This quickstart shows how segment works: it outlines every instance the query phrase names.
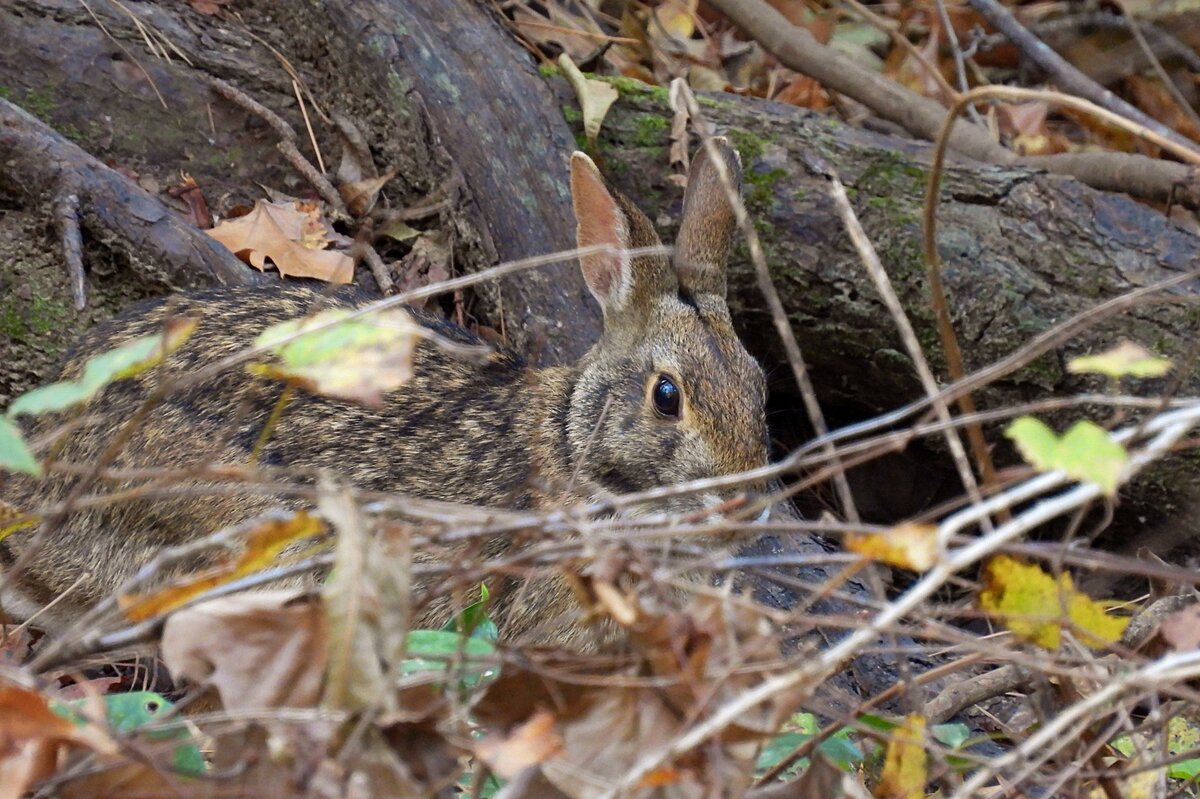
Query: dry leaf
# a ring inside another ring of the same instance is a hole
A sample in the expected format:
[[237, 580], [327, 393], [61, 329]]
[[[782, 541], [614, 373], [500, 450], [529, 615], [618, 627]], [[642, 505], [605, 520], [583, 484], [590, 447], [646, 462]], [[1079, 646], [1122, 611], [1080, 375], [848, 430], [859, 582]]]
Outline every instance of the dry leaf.
[[325, 530], [320, 520], [301, 510], [292, 515], [280, 517], [272, 516], [257, 522], [247, 535], [244, 548], [236, 559], [174, 584], [165, 587], [148, 595], [129, 594], [117, 597], [119, 606], [131, 621], [141, 621], [167, 612], [211, 589], [271, 565], [282, 551], [294, 542], [321, 534]]
[[318, 699], [328, 654], [326, 625], [321, 605], [294, 590], [275, 590], [218, 598], [178, 612], [167, 619], [163, 631], [161, 649], [164, 662], [174, 677], [215, 687], [224, 708], [231, 711], [284, 707], [314, 707]]
[[1174, 612], [1162, 619], [1159, 628], [1159, 634], [1172, 650], [1178, 652], [1191, 651], [1200, 648], [1200, 606], [1192, 605]]
[[1035, 565], [1026, 564], [1006, 555], [997, 555], [987, 563], [983, 571], [984, 587], [979, 596], [980, 607], [1000, 620], [1016, 635], [1046, 649], [1055, 650], [1060, 644], [1062, 627], [1069, 625], [1085, 645], [1096, 648], [1119, 641], [1130, 619], [1109, 614], [1106, 603], [1096, 601], [1074, 589], [1071, 576], [1063, 573], [1056, 578]]
[[847, 534], [845, 542], [846, 547], [853, 552], [889, 565], [920, 572], [929, 570], [937, 562], [937, 525], [905, 522], [879, 534]]
[[580, 106], [585, 133], [590, 144], [594, 146], [604, 118], [608, 111], [619, 95], [616, 89], [607, 82], [586, 78], [565, 53], [559, 59], [559, 65], [575, 91]]
[[910, 714], [901, 725], [893, 729], [889, 737], [884, 767], [879, 782], [873, 793], [876, 799], [924, 799], [927, 776], [926, 758], [924, 737], [925, 719], [917, 714]]
[[267, 328], [256, 338], [256, 345], [272, 351], [278, 358], [278, 363], [247, 365], [250, 371], [298, 385], [309, 391], [374, 407], [382, 407], [384, 394], [400, 387], [413, 376], [413, 352], [420, 337], [436, 338], [432, 332], [423, 327], [404, 309], [394, 308], [368, 314], [346, 309], [331, 309], [303, 319], [286, 321]]
[[341, 252], [324, 249], [328, 242], [327, 227], [316, 209], [306, 210], [294, 202], [272, 203], [260, 200], [249, 214], [221, 223], [207, 233], [255, 268], [265, 270], [268, 257], [281, 275], [313, 278], [334, 283], [350, 283], [353, 277], [353, 259]]
[[506, 736], [494, 733], [487, 736], [475, 746], [476, 753], [500, 778], [509, 779], [528, 768], [542, 763], [562, 750], [562, 740], [555, 730], [555, 715], [541, 708], [526, 721], [519, 725]]
[[366, 214], [374, 205], [382, 188], [396, 175], [397, 170], [393, 169], [381, 176], [359, 180], [341, 184], [338, 188], [339, 194], [345, 202], [348, 209], [354, 216], [360, 217]]
[[115, 743], [101, 727], [91, 723], [77, 724], [52, 710], [46, 696], [36, 691], [13, 685], [1, 685], [0, 690], [0, 799], [18, 799], [35, 782], [53, 774], [60, 749], [66, 745], [84, 746], [100, 753], [113, 753], [117, 751]]

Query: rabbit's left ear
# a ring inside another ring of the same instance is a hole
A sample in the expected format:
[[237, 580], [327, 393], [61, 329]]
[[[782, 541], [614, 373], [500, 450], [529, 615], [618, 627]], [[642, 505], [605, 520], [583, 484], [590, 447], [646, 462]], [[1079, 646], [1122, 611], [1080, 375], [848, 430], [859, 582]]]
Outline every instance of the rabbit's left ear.
[[664, 256], [631, 256], [627, 250], [662, 244], [648, 219], [625, 199], [609, 191], [595, 164], [583, 152], [575, 152], [571, 158], [571, 192], [577, 224], [577, 245], [580, 249], [600, 245], [608, 246], [608, 250], [580, 256], [582, 272], [587, 285], [602, 307], [606, 320], [613, 316], [654, 302], [661, 293], [677, 291], [677, 279]]
[[714, 294], [724, 299], [726, 295], [726, 269], [732, 249], [737, 218], [730, 197], [730, 187], [737, 197], [741, 197], [742, 173], [740, 159], [736, 151], [724, 137], [714, 137], [711, 142], [724, 168], [724, 178], [709, 153], [710, 148], [702, 146], [693, 162], [689, 173], [680, 228], [675, 247], [675, 265], [681, 286], [691, 294]]

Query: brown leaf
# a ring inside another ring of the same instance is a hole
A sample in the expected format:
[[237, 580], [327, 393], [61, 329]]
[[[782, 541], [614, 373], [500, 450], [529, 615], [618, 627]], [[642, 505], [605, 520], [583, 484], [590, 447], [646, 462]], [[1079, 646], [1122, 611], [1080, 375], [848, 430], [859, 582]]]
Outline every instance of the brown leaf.
[[328, 242], [325, 225], [316, 209], [305, 210], [293, 202], [271, 203], [260, 200], [249, 214], [219, 224], [207, 233], [254, 267], [264, 271], [268, 257], [281, 275], [313, 278], [335, 283], [350, 283], [353, 276], [353, 259], [341, 252], [323, 249]]
[[328, 654], [326, 625], [321, 605], [293, 591], [276, 590], [219, 598], [175, 613], [165, 622], [161, 647], [164, 662], [175, 677], [215, 687], [226, 710], [250, 710], [278, 707], [314, 707], [318, 700]]
[[0, 799], [18, 799], [30, 785], [53, 774], [60, 748], [66, 745], [80, 745], [101, 753], [113, 753], [117, 751], [116, 745], [101, 727], [90, 723], [76, 724], [51, 710], [46, 696], [36, 691], [13, 685], [2, 685], [0, 689]]
[[396, 175], [397, 170], [392, 170], [381, 176], [345, 183], [338, 187], [339, 194], [345, 202], [348, 209], [354, 216], [360, 217], [367, 213], [374, 205], [382, 188]]
[[498, 734], [488, 735], [475, 746], [476, 753], [501, 778], [511, 778], [527, 768], [544, 762], [562, 750], [562, 740], [555, 730], [555, 715], [541, 708], [506, 736]]
[[1159, 632], [1163, 640], [1176, 652], [1191, 651], [1200, 648], [1200, 605], [1192, 605], [1181, 609], [1163, 618], [1160, 624]]

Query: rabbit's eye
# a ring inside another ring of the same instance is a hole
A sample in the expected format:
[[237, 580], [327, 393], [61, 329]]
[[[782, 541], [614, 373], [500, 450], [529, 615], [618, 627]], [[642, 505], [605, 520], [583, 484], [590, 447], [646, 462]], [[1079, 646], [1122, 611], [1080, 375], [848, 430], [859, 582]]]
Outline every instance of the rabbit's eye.
[[678, 418], [680, 411], [680, 405], [681, 393], [675, 382], [669, 377], [665, 375], [660, 375], [653, 389], [652, 398], [656, 412], [663, 417]]

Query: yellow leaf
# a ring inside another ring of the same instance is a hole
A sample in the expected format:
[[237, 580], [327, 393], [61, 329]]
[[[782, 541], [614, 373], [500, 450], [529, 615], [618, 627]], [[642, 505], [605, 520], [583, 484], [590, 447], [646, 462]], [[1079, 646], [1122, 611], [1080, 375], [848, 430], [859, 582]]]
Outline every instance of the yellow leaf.
[[921, 572], [928, 570], [937, 562], [937, 527], [933, 525], [905, 522], [882, 533], [874, 534], [848, 534], [844, 543], [848, 549], [865, 557], [894, 566]]
[[1116, 346], [1096, 355], [1075, 357], [1068, 362], [1068, 371], [1072, 373], [1099, 373], [1114, 379], [1126, 376], [1142, 378], [1162, 377], [1170, 371], [1172, 364], [1170, 360], [1156, 356], [1145, 348], [1131, 341], [1123, 340]]
[[989, 561], [983, 572], [984, 587], [979, 596], [980, 608], [1001, 620], [1006, 627], [1019, 637], [1045, 649], [1056, 650], [1060, 644], [1062, 627], [1068, 625], [1085, 645], [1096, 649], [1119, 640], [1130, 619], [1109, 615], [1106, 605], [1075, 590], [1070, 574], [1059, 575], [1057, 579], [1036, 565], [1025, 564], [1009, 556], [999, 555]]
[[367, 315], [344, 309], [332, 309], [303, 319], [286, 321], [267, 328], [256, 338], [256, 345], [270, 349], [279, 359], [278, 363], [248, 365], [249, 370], [299, 385], [310, 391], [375, 407], [382, 405], [384, 394], [401, 386], [412, 377], [414, 347], [424, 330], [404, 309], [390, 309]]
[[925, 719], [917, 714], [910, 714], [902, 725], [895, 728], [889, 737], [885, 761], [879, 784], [874, 788], [873, 795], [878, 799], [924, 799], [927, 770], [924, 737]]
[[590, 144], [594, 145], [604, 118], [611, 106], [618, 96], [617, 90], [606, 82], [587, 78], [583, 74], [564, 52], [559, 58], [560, 67], [575, 91], [580, 105], [585, 133]]
[[141, 621], [169, 611], [211, 589], [269, 566], [284, 549], [294, 542], [321, 534], [324, 529], [323, 523], [303, 510], [289, 517], [266, 519], [248, 534], [244, 548], [236, 559], [195, 575], [184, 581], [170, 585], [148, 595], [126, 594], [118, 597], [119, 606], [131, 621]]

